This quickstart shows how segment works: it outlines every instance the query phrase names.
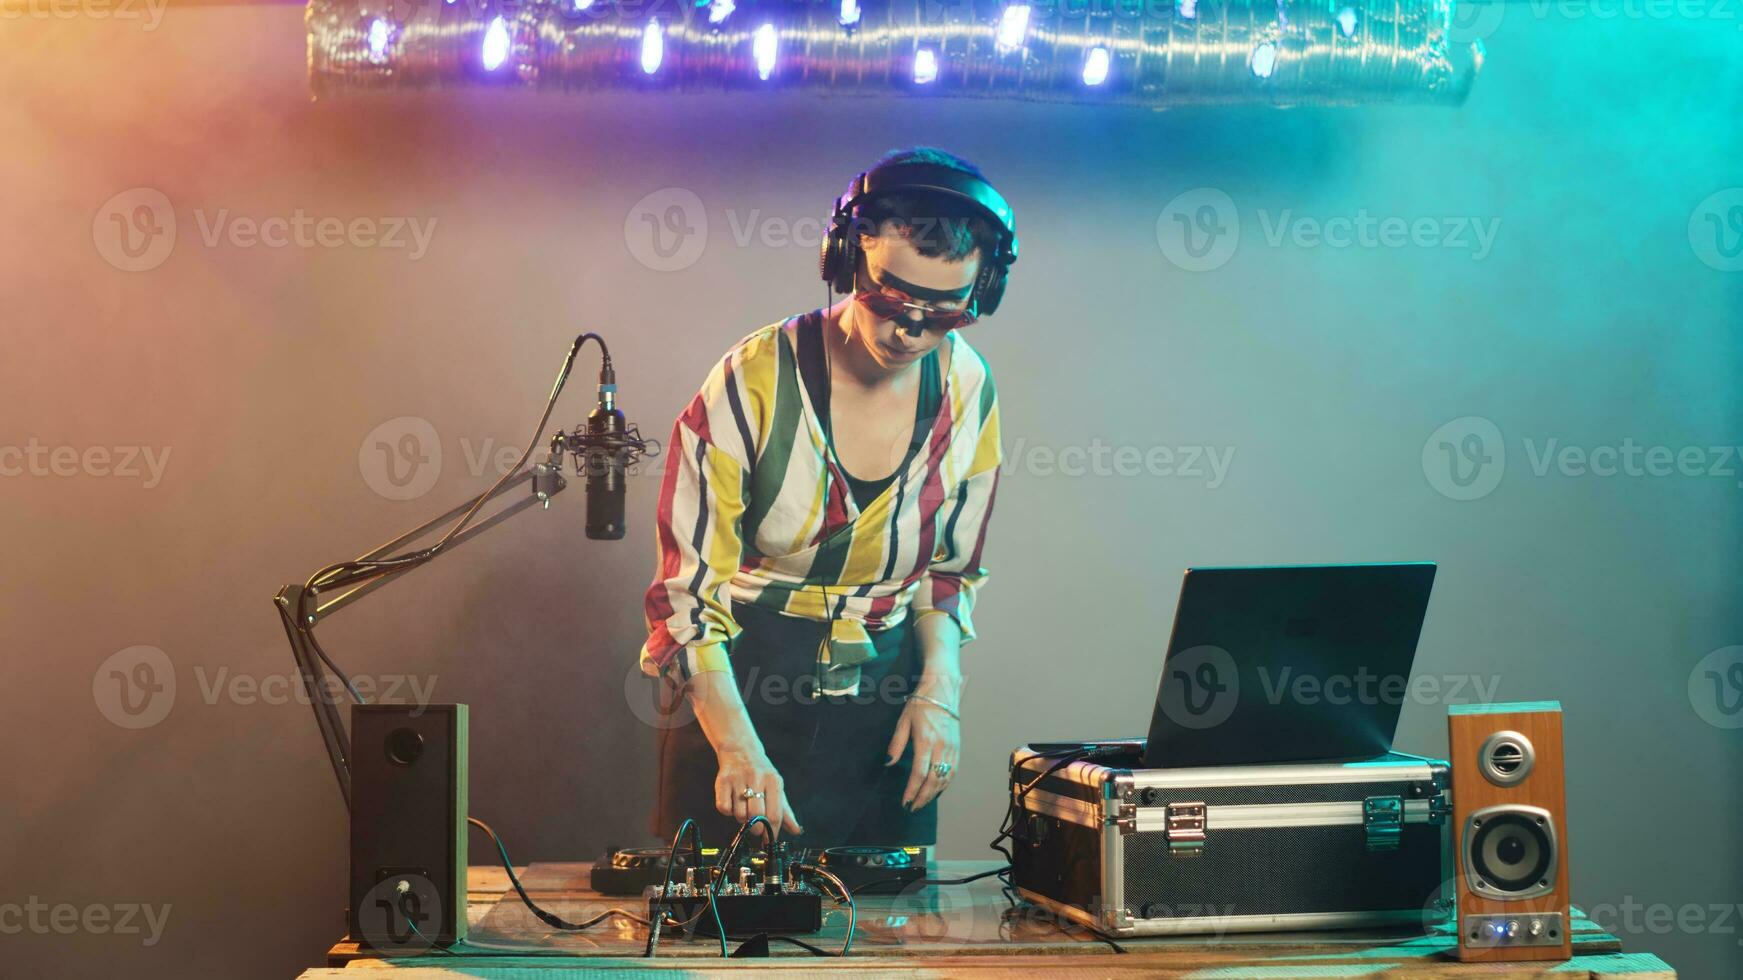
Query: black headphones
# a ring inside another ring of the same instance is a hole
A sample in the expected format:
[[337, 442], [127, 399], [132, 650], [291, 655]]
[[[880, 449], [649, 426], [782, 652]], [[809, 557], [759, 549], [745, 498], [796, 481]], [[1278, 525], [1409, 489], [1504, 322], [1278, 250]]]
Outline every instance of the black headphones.
[[820, 254], [820, 276], [838, 293], [852, 292], [860, 254], [858, 212], [873, 198], [890, 193], [927, 192], [963, 201], [986, 218], [998, 230], [999, 240], [992, 256], [984, 256], [970, 296], [970, 307], [983, 317], [996, 311], [1005, 289], [1009, 266], [1016, 260], [1018, 247], [1013, 212], [1001, 195], [984, 179], [953, 167], [926, 163], [889, 164], [858, 175], [837, 202]]

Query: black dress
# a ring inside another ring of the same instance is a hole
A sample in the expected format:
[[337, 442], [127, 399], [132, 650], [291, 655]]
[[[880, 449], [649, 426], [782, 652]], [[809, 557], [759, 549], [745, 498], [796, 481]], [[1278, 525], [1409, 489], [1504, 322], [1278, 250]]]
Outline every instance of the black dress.
[[[910, 618], [893, 628], [869, 633], [877, 655], [861, 666], [861, 681], [857, 695], [815, 697], [817, 650], [829, 625], [735, 602], [731, 610], [742, 631], [728, 644], [734, 677], [752, 723], [772, 763], [784, 780], [788, 800], [804, 833], [784, 838], [801, 847], [829, 847], [847, 844], [924, 845], [936, 843], [937, 801], [911, 813], [901, 803], [913, 762], [911, 745], [895, 764], [886, 766], [888, 744], [923, 667], [917, 636]], [[659, 783], [652, 830], [659, 839], [668, 840], [685, 817], [694, 819], [707, 846], [726, 846], [738, 824], [714, 808], [717, 757], [691, 713], [687, 711], [659, 731]], [[936, 350], [923, 359], [914, 437], [901, 472], [923, 444], [941, 402], [941, 373]], [[800, 331], [797, 361], [813, 402], [827, 427], [827, 378], [818, 331]], [[861, 510], [887, 486], [889, 480], [859, 481], [843, 472]]]

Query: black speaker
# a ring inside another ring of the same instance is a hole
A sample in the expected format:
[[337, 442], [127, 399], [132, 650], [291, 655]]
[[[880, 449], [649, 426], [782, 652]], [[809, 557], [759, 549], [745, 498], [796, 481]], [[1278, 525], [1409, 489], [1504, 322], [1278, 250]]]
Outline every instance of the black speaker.
[[466, 936], [466, 898], [468, 786], [468, 710], [466, 704], [360, 704], [352, 708], [349, 924], [352, 939], [380, 951], [413, 953], [452, 945]]

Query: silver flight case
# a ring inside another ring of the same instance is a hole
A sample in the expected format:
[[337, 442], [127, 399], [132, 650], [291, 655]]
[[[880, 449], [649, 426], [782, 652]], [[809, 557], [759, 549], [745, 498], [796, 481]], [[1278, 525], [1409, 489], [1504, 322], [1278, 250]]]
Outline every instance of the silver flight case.
[[[1359, 762], [1158, 769], [1141, 768], [1143, 739], [1085, 743], [1038, 743], [1018, 748], [1011, 756], [1013, 885], [1024, 898], [1072, 922], [1112, 935], [1218, 934], [1239, 931], [1312, 930], [1390, 925], [1421, 925], [1433, 917], [1452, 872], [1447, 834], [1450, 800], [1447, 762], [1399, 753]], [[1093, 749], [1094, 756], [1065, 763], [1078, 748]]]

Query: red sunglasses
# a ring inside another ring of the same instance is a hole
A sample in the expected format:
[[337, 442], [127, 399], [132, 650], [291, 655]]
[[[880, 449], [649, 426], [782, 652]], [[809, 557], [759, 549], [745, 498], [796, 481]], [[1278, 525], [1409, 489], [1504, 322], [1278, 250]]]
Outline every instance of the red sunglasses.
[[977, 313], [971, 308], [960, 310], [939, 310], [925, 305], [908, 298], [895, 296], [880, 290], [855, 293], [855, 299], [878, 319], [912, 323], [915, 314], [919, 314], [927, 328], [940, 331], [949, 331], [974, 323], [977, 319]]

